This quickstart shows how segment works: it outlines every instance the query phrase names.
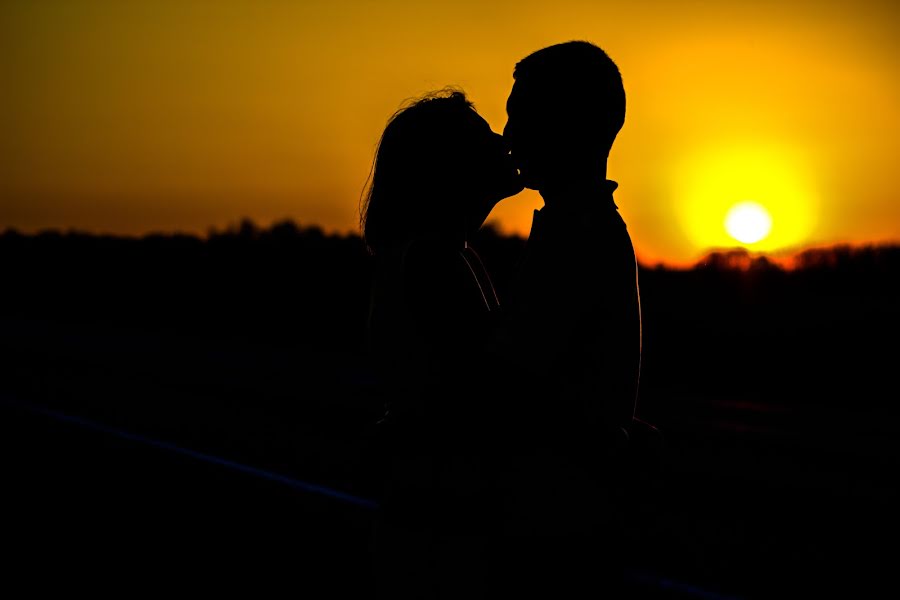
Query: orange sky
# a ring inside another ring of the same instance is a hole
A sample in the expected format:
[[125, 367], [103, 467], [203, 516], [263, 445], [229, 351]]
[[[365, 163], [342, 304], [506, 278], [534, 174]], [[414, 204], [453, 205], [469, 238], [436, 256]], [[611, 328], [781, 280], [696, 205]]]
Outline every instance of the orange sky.
[[[0, 228], [12, 226], [26, 231], [54, 227], [121, 233], [182, 230], [201, 233], [249, 217], [264, 225], [282, 217], [341, 231], [356, 230], [359, 196], [369, 171], [375, 145], [387, 119], [404, 99], [450, 84], [463, 87], [495, 130], [502, 130], [514, 63], [536, 48], [571, 39], [588, 39], [605, 48], [621, 68], [628, 96], [628, 118], [610, 159], [609, 177], [621, 183], [616, 197], [642, 260], [681, 263], [695, 259], [710, 247], [733, 244], [722, 226], [728, 207], [742, 201], [757, 201], [772, 214], [772, 235], [750, 248], [767, 251], [812, 244], [900, 240], [900, 11], [888, 2], [728, 2], [610, 2], [558, 0], [551, 2], [457, 0], [446, 4], [392, 0], [332, 2], [192, 0], [4, 0], [0, 8]], [[533, 192], [504, 201], [494, 215], [504, 229], [527, 233], [531, 211], [541, 203]]]

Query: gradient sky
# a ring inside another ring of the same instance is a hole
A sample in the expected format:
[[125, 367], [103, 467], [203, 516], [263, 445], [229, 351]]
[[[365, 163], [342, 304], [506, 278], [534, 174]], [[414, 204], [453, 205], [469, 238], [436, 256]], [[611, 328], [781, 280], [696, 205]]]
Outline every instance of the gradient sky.
[[[134, 234], [155, 231], [204, 232], [249, 217], [263, 225], [286, 217], [338, 231], [357, 231], [359, 199], [382, 128], [403, 100], [446, 85], [462, 86], [494, 129], [502, 130], [514, 63], [537, 48], [572, 39], [587, 39], [605, 48], [622, 70], [628, 99], [627, 119], [610, 159], [609, 176], [621, 184], [616, 196], [641, 260], [684, 264], [711, 247], [733, 244], [722, 225], [728, 207], [744, 200], [764, 205], [774, 221], [771, 235], [750, 249], [769, 251], [817, 243], [900, 241], [900, 9], [870, 0], [819, 2], [695, 2], [501, 1], [458, 0], [448, 3], [377, 0], [337, 1], [193, 0], [3, 0], [0, 11], [0, 226], [30, 231], [51, 227]], [[498, 206], [494, 217], [504, 229], [526, 233], [540, 197], [528, 191]]]

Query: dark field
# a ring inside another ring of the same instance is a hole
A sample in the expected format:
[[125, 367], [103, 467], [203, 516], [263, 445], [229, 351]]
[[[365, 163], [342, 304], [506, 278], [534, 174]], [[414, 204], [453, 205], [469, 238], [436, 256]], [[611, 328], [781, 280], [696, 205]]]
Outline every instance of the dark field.
[[[282, 224], [264, 232], [247, 225], [203, 240], [186, 236], [125, 239], [70, 234], [0, 235], [0, 437], [3, 441], [4, 574], [18, 576], [34, 590], [47, 586], [125, 594], [142, 589], [207, 591], [275, 587], [308, 597], [366, 596], [371, 590], [368, 548], [373, 509], [206, 459], [215, 457], [365, 498], [373, 497], [372, 431], [382, 407], [367, 360], [364, 334], [371, 264], [360, 240]], [[738, 255], [714, 255], [692, 270], [641, 269], [644, 351], [639, 416], [659, 427], [665, 441], [661, 474], [644, 488], [628, 522], [634, 540], [629, 581], [636, 595], [662, 598], [807, 597], [829, 592], [860, 598], [892, 580], [897, 561], [896, 483], [900, 469], [897, 375], [900, 337], [900, 247], [809, 251], [792, 272]], [[523, 242], [487, 230], [476, 244], [504, 298]], [[153, 446], [147, 438], [178, 447]]]

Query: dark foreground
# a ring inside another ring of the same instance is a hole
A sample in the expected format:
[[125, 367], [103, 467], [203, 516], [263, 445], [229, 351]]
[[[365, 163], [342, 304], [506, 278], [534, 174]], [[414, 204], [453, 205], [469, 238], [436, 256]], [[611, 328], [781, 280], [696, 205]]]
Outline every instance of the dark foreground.
[[[147, 589], [168, 594], [274, 590], [310, 598], [371, 597], [374, 579], [369, 545], [373, 520], [373, 424], [382, 413], [383, 399], [374, 394], [364, 344], [370, 263], [359, 238], [331, 237], [285, 224], [264, 232], [249, 226], [205, 240], [183, 236], [124, 239], [76, 235], [0, 235], [0, 465], [3, 519], [2, 581], [36, 593], [48, 588], [122, 597]], [[806, 255], [804, 268], [792, 273], [744, 256], [715, 255], [692, 271], [640, 270], [644, 339], [639, 415], [660, 428], [665, 442], [661, 472], [633, 500], [626, 525], [634, 551], [628, 555], [629, 590], [635, 597], [676, 598], [871, 597], [895, 587], [900, 426], [896, 372], [900, 354], [900, 247], [855, 251], [846, 248]], [[504, 299], [523, 242], [486, 231], [478, 246]]]
[[[4, 392], [0, 430], [4, 460], [5, 572], [36, 590], [47, 587], [125, 593], [146, 588], [226, 591], [242, 585], [257, 589], [288, 589], [308, 597], [371, 596], [374, 580], [370, 560], [371, 527], [376, 513], [365, 501], [371, 494], [368, 437], [377, 409], [366, 396], [366, 381], [336, 389], [326, 373], [318, 372], [323, 384], [308, 394], [335, 394], [332, 412], [284, 408], [280, 415], [250, 403], [230, 403], [228, 390], [175, 389], [165, 377], [143, 377], [136, 365], [158, 365], [170, 374], [194, 362], [221, 373], [242, 394], [258, 357], [253, 350], [188, 342], [153, 347], [158, 338], [51, 328], [6, 322], [6, 364], [16, 368]], [[630, 590], [639, 597], [678, 598], [793, 597], [839, 590], [874, 589], [891, 574], [896, 554], [894, 481], [898, 463], [895, 423], [885, 422], [852, 423], [846, 415], [805, 410], [802, 417], [788, 407], [681, 399], [684, 414], [670, 416], [663, 428], [666, 443], [663, 476], [629, 526], [640, 549], [629, 565]], [[271, 384], [287, 375], [271, 365], [333, 360], [270, 352]], [[326, 485], [326, 491], [302, 488], [307, 483]], [[86, 417], [90, 422], [66, 420], [63, 415]], [[329, 374], [346, 382], [347, 372]], [[350, 493], [339, 498], [328, 490]]]

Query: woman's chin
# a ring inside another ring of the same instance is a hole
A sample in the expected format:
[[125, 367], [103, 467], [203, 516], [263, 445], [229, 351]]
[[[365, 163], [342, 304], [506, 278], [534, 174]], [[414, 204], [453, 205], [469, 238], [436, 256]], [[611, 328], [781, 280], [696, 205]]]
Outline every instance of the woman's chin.
[[515, 195], [523, 191], [525, 188], [524, 182], [521, 177], [517, 176], [509, 181], [508, 181], [501, 192], [498, 202], [504, 199]]
[[515, 179], [510, 179], [499, 184], [493, 190], [484, 195], [484, 208], [489, 212], [499, 203], [505, 199], [518, 194], [524, 190], [524, 185], [520, 177], [517, 176]]

